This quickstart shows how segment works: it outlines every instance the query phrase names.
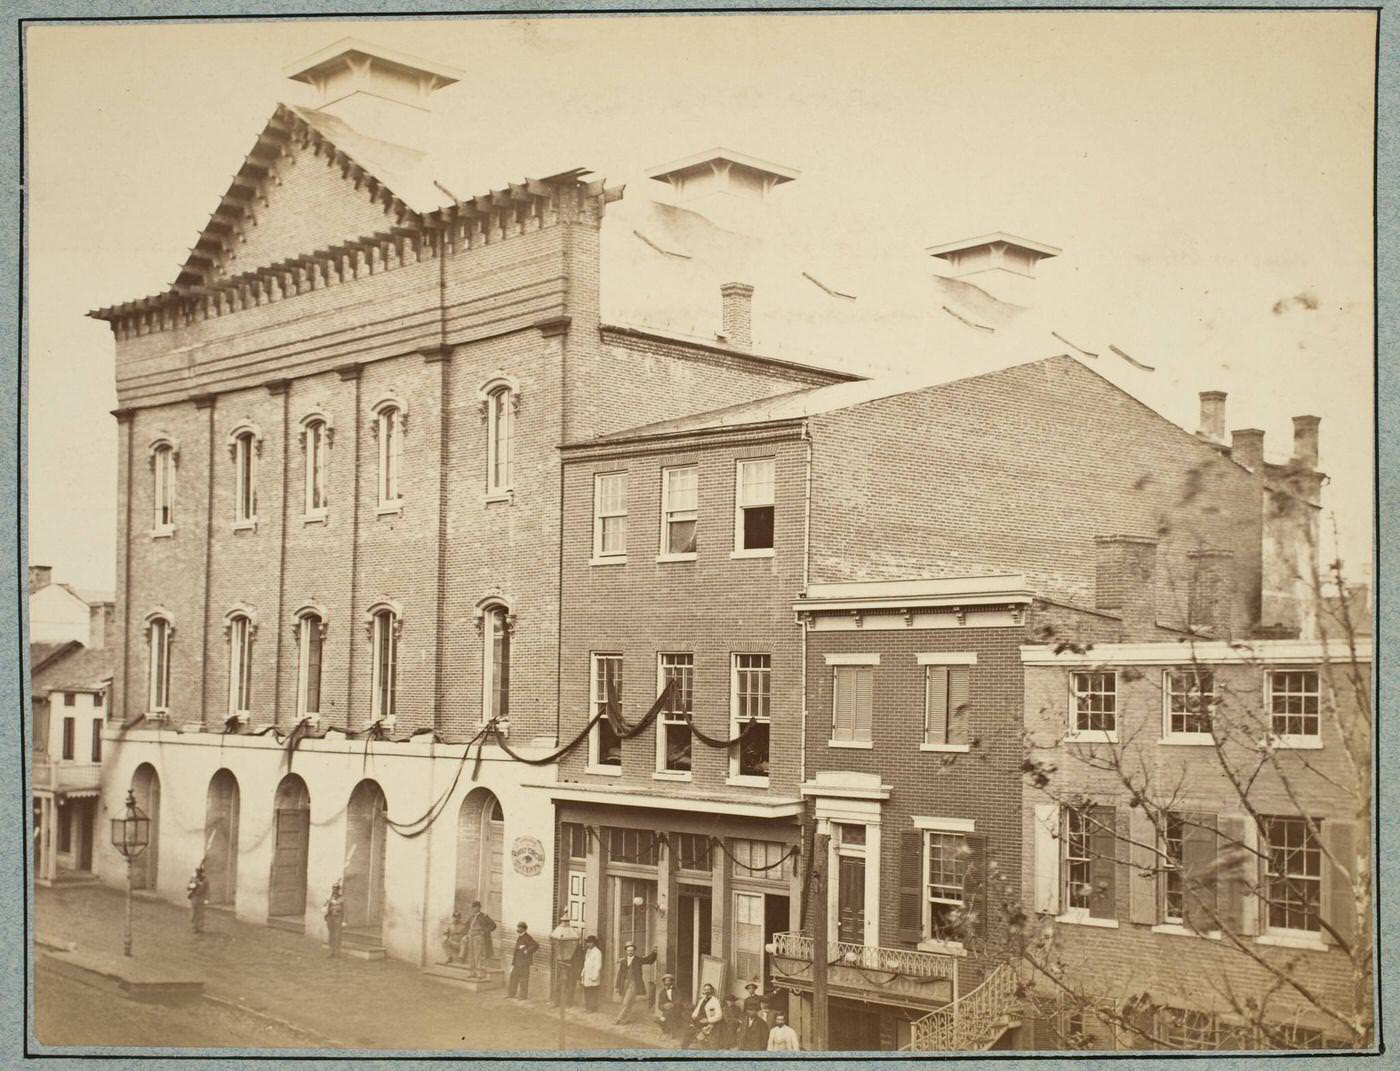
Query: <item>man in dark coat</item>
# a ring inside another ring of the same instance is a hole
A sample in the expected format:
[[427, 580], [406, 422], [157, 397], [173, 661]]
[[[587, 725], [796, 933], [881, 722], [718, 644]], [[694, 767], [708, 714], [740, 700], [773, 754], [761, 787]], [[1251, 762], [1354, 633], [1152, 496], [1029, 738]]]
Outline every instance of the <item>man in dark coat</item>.
[[668, 1037], [679, 1037], [683, 1033], [686, 1020], [686, 1008], [675, 985], [675, 977], [667, 972], [662, 977], [660, 986], [658, 986], [656, 995], [655, 1018], [663, 1034]]
[[467, 967], [472, 977], [479, 979], [485, 979], [487, 963], [494, 955], [491, 935], [496, 927], [495, 921], [483, 911], [480, 901], [473, 901], [470, 915], [467, 921], [468, 945]]
[[624, 946], [623, 955], [619, 962], [615, 983], [615, 990], [621, 1002], [621, 1006], [614, 1023], [619, 1024], [629, 1022], [634, 1001], [640, 996], [644, 996], [646, 989], [642, 970], [643, 966], [654, 963], [657, 957], [657, 952], [655, 946], [646, 957], [637, 957], [635, 944], [628, 943]]
[[335, 881], [332, 886], [331, 893], [323, 908], [323, 916], [326, 920], [328, 936], [329, 956], [339, 957], [341, 948], [341, 934], [344, 916], [344, 904], [341, 881]]
[[522, 921], [517, 924], [517, 934], [513, 950], [511, 971], [508, 987], [508, 999], [528, 1000], [529, 978], [534, 956], [539, 945], [528, 931], [527, 923]]
[[745, 1007], [743, 1017], [736, 1032], [735, 1048], [746, 1050], [766, 1050], [770, 1031], [768, 1023], [759, 1013], [757, 1008]]
[[203, 865], [199, 864], [187, 886], [187, 894], [191, 907], [191, 925], [193, 933], [198, 934], [203, 932], [205, 908], [209, 898], [208, 882]]

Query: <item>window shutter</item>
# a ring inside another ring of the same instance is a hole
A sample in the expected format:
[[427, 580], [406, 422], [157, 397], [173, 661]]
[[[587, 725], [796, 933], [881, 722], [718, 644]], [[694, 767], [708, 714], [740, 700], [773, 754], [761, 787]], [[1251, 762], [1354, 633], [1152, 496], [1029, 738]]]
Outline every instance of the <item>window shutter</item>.
[[855, 683], [852, 718], [852, 735], [854, 740], [867, 741], [871, 740], [873, 701], [873, 682], [874, 670], [868, 667], [859, 667], [854, 672]]
[[1092, 887], [1089, 912], [1091, 917], [1111, 919], [1117, 917], [1117, 858], [1116, 809], [1111, 807], [1094, 807], [1091, 811], [1093, 827], [1090, 836], [1090, 880]]
[[1059, 913], [1060, 865], [1060, 844], [1058, 833], [1060, 811], [1057, 803], [1035, 804], [1034, 845], [1034, 874], [1035, 910], [1039, 913], [1055, 915]]
[[1160, 920], [1158, 898], [1161, 881], [1159, 873], [1159, 858], [1156, 850], [1158, 833], [1149, 815], [1141, 807], [1129, 809], [1130, 835], [1131, 839], [1129, 855], [1131, 862], [1128, 878], [1130, 893], [1130, 919], [1134, 924], [1153, 925]]
[[[1335, 937], [1324, 926], [1323, 937], [1334, 944], [1338, 938], [1350, 946], [1355, 936], [1355, 899], [1352, 885], [1356, 871], [1357, 829], [1353, 822], [1327, 820], [1320, 823], [1323, 843], [1326, 850], [1322, 863], [1323, 873], [1323, 892], [1321, 908], [1323, 920], [1335, 931]], [[1336, 864], [1340, 864], [1345, 870], [1345, 874], [1339, 873]]]
[[1253, 849], [1257, 843], [1257, 831], [1248, 815], [1220, 815], [1217, 823], [1218, 833], [1217, 886], [1221, 925], [1227, 931], [1236, 935], [1249, 935], [1258, 931], [1258, 908], [1254, 885], [1259, 871], [1259, 860]]
[[1218, 928], [1219, 909], [1218, 896], [1218, 871], [1217, 820], [1215, 815], [1203, 813], [1188, 813], [1183, 815], [1182, 854], [1185, 925], [1196, 932], [1209, 932]]
[[926, 668], [927, 684], [927, 706], [925, 742], [931, 744], [942, 744], [948, 742], [947, 728], [948, 724], [948, 680], [946, 667], [930, 666]]
[[924, 833], [919, 830], [908, 830], [900, 834], [900, 878], [898, 908], [897, 939], [903, 942], [916, 943], [923, 937], [923, 853]]
[[963, 744], [970, 742], [970, 734], [968, 730], [968, 709], [970, 690], [969, 685], [970, 671], [968, 666], [954, 666], [947, 669], [948, 681], [947, 704], [947, 741], [951, 744]]
[[833, 719], [832, 740], [844, 741], [851, 739], [853, 691], [850, 678], [852, 670], [848, 667], [836, 667], [833, 672]]
[[984, 936], [987, 928], [987, 913], [990, 900], [987, 879], [986, 835], [968, 833], [963, 839], [968, 852], [964, 873], [962, 891], [964, 917], [963, 936]]

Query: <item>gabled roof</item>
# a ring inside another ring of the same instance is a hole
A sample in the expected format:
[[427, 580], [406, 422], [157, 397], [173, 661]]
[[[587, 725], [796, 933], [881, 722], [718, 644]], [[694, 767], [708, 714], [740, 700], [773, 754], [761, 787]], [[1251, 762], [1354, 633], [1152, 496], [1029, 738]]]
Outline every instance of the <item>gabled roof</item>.
[[31, 676], [39, 673], [40, 670], [55, 660], [65, 655], [74, 649], [82, 648], [82, 644], [76, 640], [56, 642], [39, 642], [30, 644], [30, 660]]
[[38, 696], [51, 692], [71, 691], [100, 692], [113, 674], [115, 663], [115, 653], [111, 648], [89, 649], [75, 643], [70, 645], [72, 649], [47, 662], [41, 670], [33, 672], [31, 682], [32, 694]]

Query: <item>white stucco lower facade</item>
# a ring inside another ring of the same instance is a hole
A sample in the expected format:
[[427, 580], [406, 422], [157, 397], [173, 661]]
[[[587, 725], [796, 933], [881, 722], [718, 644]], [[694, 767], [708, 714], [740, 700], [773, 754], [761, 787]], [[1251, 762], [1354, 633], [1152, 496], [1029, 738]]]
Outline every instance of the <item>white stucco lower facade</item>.
[[[520, 920], [541, 936], [551, 930], [554, 874], [553, 808], [549, 792], [538, 785], [554, 781], [554, 769], [514, 761], [497, 748], [469, 749], [460, 744], [351, 740], [337, 734], [303, 740], [291, 755], [273, 736], [229, 735], [145, 727], [106, 736], [94, 866], [100, 878], [108, 884], [125, 885], [126, 865], [110, 841], [110, 819], [123, 813], [128, 789], [136, 785], [138, 800], [151, 812], [154, 847], [137, 866], [137, 883], [176, 903], [185, 903], [187, 882], [202, 860], [211, 876], [211, 903], [229, 903], [239, 920], [266, 923], [275, 912], [283, 924], [302, 919], [306, 935], [326, 938], [321, 909], [334, 881], [353, 874], [359, 888], [375, 887], [374, 929], [388, 955], [425, 966], [441, 957], [440, 932], [455, 906], [480, 897], [499, 922], [498, 938], [505, 938]], [[350, 799], [374, 798], [374, 785], [383, 793], [384, 822], [366, 823]], [[300, 857], [305, 869], [304, 907], [288, 884]], [[289, 813], [295, 798], [306, 817]], [[540, 755], [539, 749], [521, 748], [520, 754]], [[416, 820], [435, 813], [431, 824]]]

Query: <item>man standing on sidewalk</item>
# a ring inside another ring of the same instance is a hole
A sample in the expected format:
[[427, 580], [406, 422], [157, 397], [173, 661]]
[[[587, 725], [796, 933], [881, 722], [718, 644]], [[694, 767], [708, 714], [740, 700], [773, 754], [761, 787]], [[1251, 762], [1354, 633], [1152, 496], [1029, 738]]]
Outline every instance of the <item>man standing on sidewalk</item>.
[[485, 978], [487, 965], [493, 955], [493, 948], [491, 934], [496, 927], [495, 921], [483, 911], [480, 901], [473, 901], [471, 913], [467, 923], [467, 935], [468, 948], [467, 967], [472, 977], [479, 980]]
[[508, 999], [528, 1000], [529, 980], [534, 955], [538, 948], [538, 944], [528, 932], [527, 922], [522, 921], [517, 924], [517, 935], [513, 951], [511, 972], [508, 987]]
[[193, 933], [198, 934], [203, 933], [205, 906], [208, 900], [208, 882], [202, 862], [197, 868], [187, 886], [187, 896], [191, 906], [191, 925]]
[[339, 957], [341, 947], [341, 934], [344, 915], [344, 905], [341, 882], [336, 880], [332, 885], [330, 897], [323, 906], [323, 916], [326, 921], [328, 935], [329, 957]]
[[615, 1021], [619, 1025], [630, 1021], [632, 1006], [637, 997], [645, 994], [646, 989], [642, 971], [643, 965], [655, 963], [658, 954], [654, 947], [646, 957], [637, 957], [635, 944], [627, 943], [624, 947], [624, 954], [619, 963], [615, 984], [615, 989], [621, 1001], [621, 1006]]
[[794, 1029], [786, 1024], [786, 1015], [777, 1012], [774, 1017], [776, 1023], [769, 1032], [767, 1051], [800, 1051], [799, 1039]]
[[602, 950], [598, 945], [596, 935], [587, 935], [584, 940], [584, 950], [580, 973], [580, 984], [583, 991], [584, 1009], [589, 1012], [598, 1011], [599, 993], [603, 968], [603, 959]]

